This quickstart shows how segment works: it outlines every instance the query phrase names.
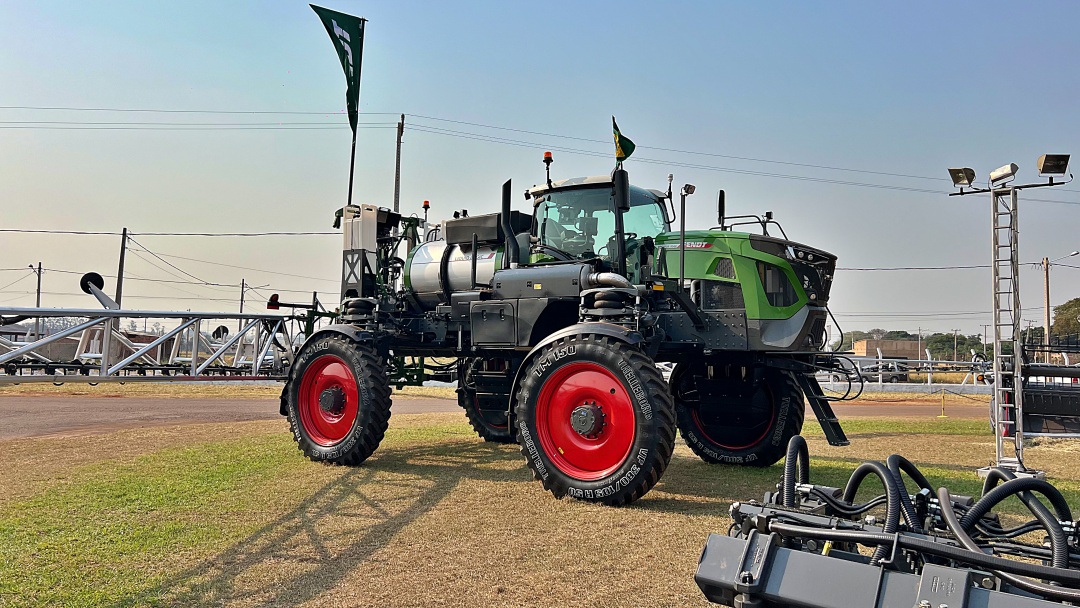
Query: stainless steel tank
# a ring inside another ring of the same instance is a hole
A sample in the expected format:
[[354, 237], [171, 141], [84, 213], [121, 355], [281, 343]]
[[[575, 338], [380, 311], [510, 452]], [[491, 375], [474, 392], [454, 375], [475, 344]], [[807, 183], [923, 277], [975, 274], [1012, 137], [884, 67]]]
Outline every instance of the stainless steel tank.
[[[425, 310], [432, 310], [439, 304], [447, 303], [440, 278], [440, 267], [448, 246], [447, 272], [448, 288], [450, 292], [472, 291], [471, 279], [472, 257], [470, 245], [449, 245], [444, 241], [432, 241], [421, 245], [414, 250], [407, 263], [405, 274], [405, 286], [416, 298]], [[477, 267], [476, 280], [478, 284], [487, 285], [494, 275], [497, 260], [501, 261], [502, 246], [480, 245], [477, 249]]]

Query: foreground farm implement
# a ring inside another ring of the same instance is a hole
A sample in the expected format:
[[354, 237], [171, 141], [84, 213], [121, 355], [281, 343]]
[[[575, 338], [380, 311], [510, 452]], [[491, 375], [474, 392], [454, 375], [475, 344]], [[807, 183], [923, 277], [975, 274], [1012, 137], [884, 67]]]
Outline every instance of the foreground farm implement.
[[[952, 494], [947, 488], [935, 488], [914, 464], [895, 454], [885, 462], [866, 462], [856, 468], [843, 489], [810, 483], [807, 444], [797, 436], [789, 444], [784, 473], [777, 492], [766, 494], [762, 502], [734, 503], [731, 508], [732, 525], [727, 535], [710, 534], [695, 579], [709, 601], [741, 608], [797, 605], [812, 608], [857, 608], [896, 607], [935, 608], [1044, 607], [1075, 604], [1080, 598], [1080, 540], [1072, 511], [1060, 491], [1046, 481], [1031, 477], [1017, 477], [1007, 468], [994, 468], [987, 474], [980, 499]], [[1018, 497], [1034, 519], [1011, 524], [992, 510], [1010, 497]], [[869, 480], [884, 487], [885, 493], [862, 503], [855, 501], [857, 491]], [[917, 486], [912, 494], [901, 475]], [[885, 515], [865, 515], [884, 506]]]
[[[457, 357], [458, 366], [436, 365], [439, 375], [458, 379], [459, 401], [479, 435], [490, 442], [517, 442], [534, 475], [552, 494], [617, 505], [636, 501], [658, 481], [669, 462], [677, 429], [695, 452], [708, 462], [769, 466], [781, 458], [788, 439], [800, 432], [808, 402], [832, 444], [847, 444], [843, 432], [813, 375], [819, 370], [842, 370], [833, 357], [823, 352], [828, 299], [836, 257], [768, 233], [780, 229], [770, 215], [724, 218], [722, 198], [714, 230], [671, 231], [676, 209], [669, 181], [667, 192], [630, 186], [626, 172], [619, 168], [610, 176], [551, 181], [526, 191], [530, 212], [512, 210], [510, 181], [503, 185], [502, 212], [470, 217], [465, 210], [435, 226], [372, 205], [348, 206], [341, 213], [344, 236], [342, 302], [340, 322], [312, 334], [298, 351], [280, 404], [302, 452], [314, 460], [342, 464], [360, 464], [376, 450], [389, 421], [392, 387], [423, 382], [436, 357]], [[669, 385], [654, 364], [661, 361], [676, 363]], [[758, 226], [761, 235], [733, 231], [731, 222]], [[681, 192], [682, 208], [693, 187], [688, 185]]]

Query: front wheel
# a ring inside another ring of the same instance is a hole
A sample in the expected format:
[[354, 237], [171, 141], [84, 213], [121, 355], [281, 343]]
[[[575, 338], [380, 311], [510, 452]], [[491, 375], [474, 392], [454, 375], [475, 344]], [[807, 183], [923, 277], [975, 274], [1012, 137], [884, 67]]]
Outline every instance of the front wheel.
[[286, 414], [299, 449], [311, 460], [346, 465], [358, 465], [369, 457], [379, 445], [388, 426], [391, 402], [389, 384], [384, 361], [372, 347], [351, 342], [342, 336], [328, 335], [305, 343], [295, 359], [284, 392]]
[[672, 376], [671, 385], [675, 400], [677, 425], [684, 440], [694, 453], [707, 462], [766, 467], [784, 458], [789, 439], [801, 432], [804, 416], [803, 395], [791, 373], [768, 367], [748, 367], [733, 365], [679, 364]]
[[610, 505], [626, 505], [641, 497], [657, 483], [671, 458], [675, 437], [671, 393], [654, 363], [637, 348], [615, 339], [597, 335], [587, 334], [560, 339], [547, 346], [529, 363], [516, 395], [515, 417], [518, 442], [535, 478], [557, 497], [565, 496]]

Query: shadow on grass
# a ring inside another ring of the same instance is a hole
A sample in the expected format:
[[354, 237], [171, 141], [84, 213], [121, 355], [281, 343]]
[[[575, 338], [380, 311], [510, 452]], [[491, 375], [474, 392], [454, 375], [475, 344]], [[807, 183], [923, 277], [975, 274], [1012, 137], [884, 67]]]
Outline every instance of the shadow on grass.
[[[515, 446], [453, 442], [440, 445], [381, 449], [367, 467], [343, 468], [340, 476], [322, 486], [294, 508], [219, 553], [135, 595], [111, 604], [117, 607], [140, 605], [217, 606], [236, 601], [255, 606], [295, 605], [308, 601], [337, 586], [359, 565], [390, 542], [394, 536], [440, 503], [462, 480], [523, 481], [521, 468], [491, 468], [492, 463], [521, 460]], [[341, 544], [342, 529], [334, 525], [340, 517], [348, 518], [349, 528], [358, 527], [356, 536]], [[383, 477], [419, 478], [419, 481], [389, 481]], [[268, 576], [260, 572], [269, 567], [281, 576]], [[314, 556], [290, 553], [297, 548]]]

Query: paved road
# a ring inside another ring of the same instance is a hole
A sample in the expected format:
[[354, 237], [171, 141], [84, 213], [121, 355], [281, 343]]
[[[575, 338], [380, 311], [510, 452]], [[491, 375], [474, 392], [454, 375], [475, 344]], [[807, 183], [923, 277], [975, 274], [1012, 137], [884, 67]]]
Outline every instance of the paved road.
[[[191, 423], [226, 422], [279, 419], [277, 399], [112, 398], [0, 396], [0, 440], [59, 434], [96, 434], [118, 429]], [[940, 413], [940, 406], [865, 403], [860, 405], [837, 405], [833, 407], [839, 418], [897, 416], [934, 417]], [[399, 398], [394, 401], [393, 410], [396, 415], [406, 414], [461, 411], [454, 400], [431, 398]], [[987, 405], [951, 405], [946, 407], [947, 416], [959, 418], [983, 418], [987, 416]]]

